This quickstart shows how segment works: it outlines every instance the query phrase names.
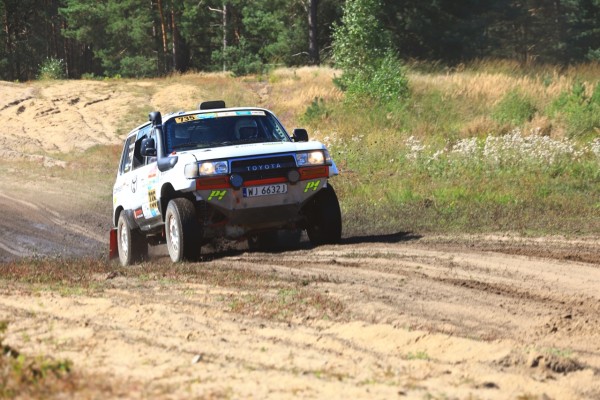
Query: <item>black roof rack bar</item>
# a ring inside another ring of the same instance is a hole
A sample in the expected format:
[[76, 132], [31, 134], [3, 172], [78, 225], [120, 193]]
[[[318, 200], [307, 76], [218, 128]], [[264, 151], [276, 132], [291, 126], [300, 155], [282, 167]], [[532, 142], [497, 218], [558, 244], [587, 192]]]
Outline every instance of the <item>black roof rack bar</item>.
[[211, 101], [207, 101], [200, 103], [199, 108], [201, 110], [206, 110], [224, 108], [226, 107], [225, 102], [222, 100], [215, 100]]

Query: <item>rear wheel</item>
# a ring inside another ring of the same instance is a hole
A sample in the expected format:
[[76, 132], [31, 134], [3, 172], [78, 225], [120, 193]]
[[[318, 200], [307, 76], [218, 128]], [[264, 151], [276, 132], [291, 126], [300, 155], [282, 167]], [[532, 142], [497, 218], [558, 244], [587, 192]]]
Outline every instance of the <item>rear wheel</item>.
[[118, 251], [120, 263], [123, 266], [128, 266], [147, 258], [148, 250], [148, 245], [143, 235], [132, 227], [129, 222], [123, 211], [119, 217], [117, 228], [117, 233]]
[[200, 228], [196, 216], [196, 211], [193, 203], [189, 200], [185, 198], [177, 198], [170, 201], [167, 207], [165, 218], [165, 229], [167, 246], [170, 257], [173, 262], [190, 261], [196, 260], [200, 254]]
[[336, 194], [332, 186], [328, 184], [328, 186], [318, 192], [310, 201], [306, 208], [307, 226], [306, 228], [309, 239], [313, 245], [334, 244], [339, 243], [341, 239], [342, 224], [341, 217], [341, 212]]

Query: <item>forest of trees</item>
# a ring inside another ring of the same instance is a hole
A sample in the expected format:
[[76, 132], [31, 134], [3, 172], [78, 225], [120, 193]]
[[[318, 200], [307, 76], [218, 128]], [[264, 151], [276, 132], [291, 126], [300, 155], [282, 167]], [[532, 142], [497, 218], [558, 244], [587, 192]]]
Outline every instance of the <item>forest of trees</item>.
[[[102, 76], [144, 77], [191, 70], [215, 71], [226, 70], [239, 74], [258, 72], [266, 66], [279, 65], [287, 66], [332, 63], [334, 27], [342, 23], [346, 1], [342, 0], [0, 0], [0, 80], [30, 80], [39, 76], [41, 66], [49, 60], [59, 62], [65, 77]], [[372, 0], [367, 2], [393, 49], [401, 58], [440, 62], [449, 65], [486, 57], [514, 59], [526, 63], [570, 64], [600, 59], [600, 0]]]

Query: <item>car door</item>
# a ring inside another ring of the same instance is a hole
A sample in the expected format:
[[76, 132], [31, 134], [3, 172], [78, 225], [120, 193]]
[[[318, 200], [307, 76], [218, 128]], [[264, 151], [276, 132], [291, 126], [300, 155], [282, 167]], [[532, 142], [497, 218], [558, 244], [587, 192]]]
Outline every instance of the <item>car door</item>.
[[132, 180], [132, 187], [135, 187], [135, 202], [134, 217], [142, 230], [149, 229], [158, 224], [162, 223], [162, 220], [156, 192], [159, 172], [157, 166], [156, 157], [145, 157], [141, 155], [141, 145], [143, 140], [154, 135], [150, 125], [148, 125], [139, 130], [134, 147], [134, 162], [138, 164], [135, 169], [135, 184]]
[[113, 207], [115, 208], [121, 206], [126, 210], [133, 210], [135, 206], [135, 200], [134, 195], [136, 188], [136, 182], [135, 173], [133, 170], [134, 163], [133, 162], [134, 149], [137, 133], [132, 133], [127, 138], [124, 145], [122, 157], [113, 191]]

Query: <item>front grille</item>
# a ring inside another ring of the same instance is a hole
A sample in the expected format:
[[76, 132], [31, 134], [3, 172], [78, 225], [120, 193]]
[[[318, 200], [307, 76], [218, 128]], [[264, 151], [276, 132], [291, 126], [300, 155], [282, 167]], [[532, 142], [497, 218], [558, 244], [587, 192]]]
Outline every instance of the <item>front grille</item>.
[[289, 170], [296, 168], [294, 157], [290, 155], [284, 156], [274, 156], [259, 158], [248, 159], [232, 161], [231, 166], [231, 172], [241, 175], [244, 181], [265, 179], [282, 177], [286, 177]]

